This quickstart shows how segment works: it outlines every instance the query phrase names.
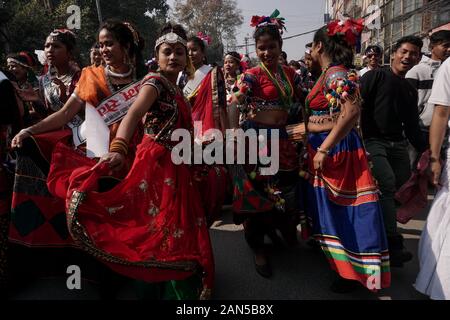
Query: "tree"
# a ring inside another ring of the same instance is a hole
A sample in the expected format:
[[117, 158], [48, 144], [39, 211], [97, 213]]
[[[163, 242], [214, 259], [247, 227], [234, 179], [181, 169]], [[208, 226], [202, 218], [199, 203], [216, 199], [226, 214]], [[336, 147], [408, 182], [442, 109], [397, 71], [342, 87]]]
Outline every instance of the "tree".
[[5, 43], [4, 47], [8, 49], [8, 51], [16, 52], [22, 50], [27, 50], [33, 52], [34, 50], [43, 48], [45, 37], [48, 33], [51, 26], [51, 16], [49, 13], [39, 0], [29, 1], [13, 0], [10, 1], [8, 10], [10, 15], [7, 19], [4, 29], [5, 33]]
[[[70, 15], [66, 9], [71, 5], [78, 5], [81, 10], [81, 30], [73, 30], [77, 35], [78, 49], [83, 63], [88, 63], [89, 49], [96, 40], [99, 24], [95, 0], [11, 0], [7, 1], [0, 0], [0, 13], [7, 11], [8, 15], [0, 14], [0, 48], [4, 48], [0, 58], [4, 62], [4, 54], [24, 50], [33, 52], [37, 49], [42, 50], [47, 35], [55, 28], [65, 28]], [[144, 57], [150, 57], [153, 53], [153, 46], [157, 36], [157, 31], [166, 20], [168, 8], [165, 0], [144, 0], [110, 1], [100, 0], [103, 19], [112, 18], [132, 22], [146, 43]], [[3, 1], [6, 3], [6, 10], [4, 8]]]
[[136, 27], [146, 44], [144, 52], [144, 57], [149, 58], [153, 56], [153, 50], [158, 31], [162, 25], [166, 22], [167, 14], [169, 8], [165, 0], [136, 0], [118, 1], [111, 5], [111, 0], [101, 0], [103, 19], [112, 18], [118, 18], [133, 23]]
[[222, 60], [223, 56], [223, 50], [224, 46], [230, 47], [234, 47], [236, 43], [236, 33], [237, 29], [243, 22], [243, 17], [238, 10], [236, 0], [210, 0], [206, 1], [202, 0], [175, 0], [173, 16], [174, 20], [186, 27], [188, 32], [195, 36], [199, 32], [206, 33], [214, 40], [208, 53], [208, 58], [210, 62], [217, 62]]
[[12, 1], [10, 1], [0, 0], [0, 59], [2, 59], [5, 53], [9, 52], [10, 48], [9, 43], [9, 39], [7, 29], [7, 25], [8, 21], [12, 18], [12, 13], [11, 15], [13, 5]]
[[96, 42], [96, 37], [98, 32], [99, 24], [96, 11], [95, 0], [60, 0], [57, 6], [55, 6], [52, 15], [52, 22], [53, 28], [65, 28], [70, 14], [66, 12], [68, 7], [75, 4], [79, 6], [81, 11], [81, 28], [72, 30], [77, 36], [77, 43], [79, 59], [84, 64], [89, 63], [89, 55], [91, 46]]

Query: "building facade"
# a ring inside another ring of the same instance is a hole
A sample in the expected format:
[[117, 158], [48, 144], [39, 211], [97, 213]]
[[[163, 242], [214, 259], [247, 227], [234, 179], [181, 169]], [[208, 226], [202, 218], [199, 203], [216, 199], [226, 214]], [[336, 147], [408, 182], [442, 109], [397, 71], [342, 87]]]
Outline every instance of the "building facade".
[[327, 9], [329, 14], [332, 19], [337, 19], [341, 14], [356, 18], [363, 17], [369, 21], [373, 20], [376, 23], [369, 23], [362, 34], [361, 43], [361, 53], [368, 45], [375, 44], [380, 44], [384, 49], [384, 62], [388, 63], [392, 47], [399, 38], [408, 35], [415, 35], [424, 39], [424, 47], [421, 49], [425, 52], [428, 51], [428, 45], [427, 36], [433, 32], [442, 29], [446, 29], [450, 30], [450, 1], [446, 0], [327, 0]]

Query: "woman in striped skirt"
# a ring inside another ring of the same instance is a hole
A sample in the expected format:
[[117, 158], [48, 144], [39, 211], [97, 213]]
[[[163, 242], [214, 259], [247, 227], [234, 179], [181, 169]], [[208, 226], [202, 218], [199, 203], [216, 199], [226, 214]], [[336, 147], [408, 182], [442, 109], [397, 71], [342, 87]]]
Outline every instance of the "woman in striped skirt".
[[338, 277], [331, 287], [333, 291], [341, 293], [352, 291], [359, 283], [371, 290], [384, 288], [390, 286], [389, 257], [381, 210], [378, 201], [378, 191], [369, 169], [368, 160], [360, 137], [355, 129], [359, 117], [360, 107], [359, 93], [355, 74], [349, 73], [348, 68], [352, 65], [354, 44], [358, 35], [362, 29], [362, 25], [359, 21], [347, 20], [342, 23], [335, 21], [317, 31], [315, 35], [311, 55], [314, 64], [321, 67], [323, 72], [308, 96], [306, 102], [308, 117], [308, 150], [307, 170], [309, 206], [308, 211], [311, 217], [314, 238], [320, 245], [334, 270], [338, 273]]

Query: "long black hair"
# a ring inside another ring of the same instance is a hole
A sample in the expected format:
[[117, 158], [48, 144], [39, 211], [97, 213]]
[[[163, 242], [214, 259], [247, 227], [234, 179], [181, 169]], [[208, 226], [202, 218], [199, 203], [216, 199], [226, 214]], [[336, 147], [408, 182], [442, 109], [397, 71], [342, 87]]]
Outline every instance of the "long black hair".
[[128, 23], [113, 19], [108, 19], [100, 26], [99, 32], [104, 29], [112, 33], [114, 38], [125, 48], [129, 47], [128, 52], [129, 57], [134, 60], [135, 64], [137, 78], [143, 77], [146, 73], [146, 69], [144, 61], [142, 54], [142, 50], [144, 49], [145, 43], [144, 39], [140, 36], [135, 27]]
[[354, 55], [352, 47], [347, 42], [344, 36], [339, 35], [329, 36], [327, 30], [327, 26], [324, 26], [316, 32], [314, 36], [313, 41], [315, 43], [321, 42], [323, 45], [324, 51], [331, 59], [333, 64], [342, 64], [348, 68], [353, 68], [353, 61]]
[[274, 40], [278, 42], [280, 46], [280, 50], [282, 47], [283, 41], [279, 30], [277, 26], [272, 24], [268, 24], [260, 27], [257, 27], [253, 35], [253, 37], [255, 41], [255, 47], [257, 42], [262, 36], [267, 34], [268, 35]]

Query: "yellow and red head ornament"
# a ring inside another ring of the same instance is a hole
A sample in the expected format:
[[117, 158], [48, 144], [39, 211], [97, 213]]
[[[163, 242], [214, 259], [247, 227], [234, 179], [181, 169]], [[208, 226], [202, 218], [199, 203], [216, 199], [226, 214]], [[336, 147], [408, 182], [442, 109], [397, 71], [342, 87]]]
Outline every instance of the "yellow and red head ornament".
[[283, 35], [283, 30], [286, 30], [285, 23], [285, 18], [281, 17], [279, 17], [280, 13], [278, 9], [274, 9], [276, 10], [269, 16], [254, 16], [252, 17], [250, 26], [258, 28], [267, 25], [275, 25], [278, 29], [281, 35], [282, 33]]

